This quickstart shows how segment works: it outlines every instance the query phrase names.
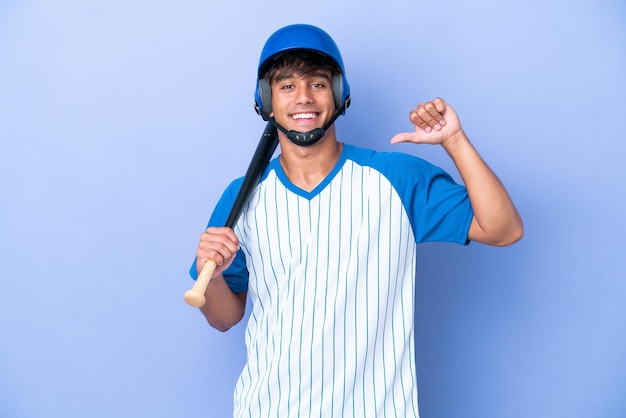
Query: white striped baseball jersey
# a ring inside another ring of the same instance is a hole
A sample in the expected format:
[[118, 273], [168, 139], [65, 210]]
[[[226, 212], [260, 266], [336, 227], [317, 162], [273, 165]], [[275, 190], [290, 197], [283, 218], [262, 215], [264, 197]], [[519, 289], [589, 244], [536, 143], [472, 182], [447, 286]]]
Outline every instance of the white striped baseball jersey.
[[[247, 291], [253, 305], [246, 329], [247, 362], [235, 387], [234, 417], [418, 417], [414, 340], [414, 313], [415, 255], [417, 243], [429, 241], [467, 242], [467, 234], [473, 214], [465, 188], [455, 183], [448, 174], [419, 158], [399, 153], [380, 153], [345, 144], [338, 165], [312, 193], [301, 190], [288, 180], [277, 158], [271, 162], [234, 229], [241, 242], [241, 250], [224, 277], [235, 292]], [[209, 225], [223, 225], [241, 183], [239, 179], [232, 183], [216, 207]]]

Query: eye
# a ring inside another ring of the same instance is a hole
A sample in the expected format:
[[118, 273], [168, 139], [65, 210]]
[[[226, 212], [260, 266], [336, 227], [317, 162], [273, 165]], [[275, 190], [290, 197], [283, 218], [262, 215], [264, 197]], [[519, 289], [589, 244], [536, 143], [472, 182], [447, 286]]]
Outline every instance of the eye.
[[311, 86], [312, 88], [317, 89], [322, 89], [326, 87], [324, 83], [313, 83]]

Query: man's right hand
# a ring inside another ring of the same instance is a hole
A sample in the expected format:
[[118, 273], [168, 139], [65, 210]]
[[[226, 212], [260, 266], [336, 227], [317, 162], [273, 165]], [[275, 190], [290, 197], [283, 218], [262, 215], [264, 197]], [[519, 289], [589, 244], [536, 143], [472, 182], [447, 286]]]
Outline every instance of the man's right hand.
[[222, 272], [230, 266], [233, 261], [236, 254], [239, 249], [239, 241], [232, 228], [222, 227], [209, 227], [206, 231], [201, 234], [199, 243], [196, 254], [196, 269], [199, 274], [208, 260], [213, 260], [217, 265], [212, 277], [212, 279], [222, 274]]

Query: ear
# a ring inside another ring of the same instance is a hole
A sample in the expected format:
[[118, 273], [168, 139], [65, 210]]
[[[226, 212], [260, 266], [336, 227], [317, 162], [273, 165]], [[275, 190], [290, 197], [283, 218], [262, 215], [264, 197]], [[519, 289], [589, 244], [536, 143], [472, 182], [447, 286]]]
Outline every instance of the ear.
[[268, 81], [264, 79], [259, 79], [257, 85], [257, 90], [258, 96], [261, 102], [258, 104], [260, 108], [262, 114], [269, 115], [272, 111], [272, 100], [271, 87]]

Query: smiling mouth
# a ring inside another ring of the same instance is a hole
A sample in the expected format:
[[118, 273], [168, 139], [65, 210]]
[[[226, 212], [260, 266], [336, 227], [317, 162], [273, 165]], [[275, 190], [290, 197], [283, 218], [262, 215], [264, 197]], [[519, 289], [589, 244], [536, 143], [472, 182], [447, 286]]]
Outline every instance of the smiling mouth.
[[291, 118], [295, 120], [310, 120], [315, 119], [317, 118], [319, 114], [317, 113], [310, 112], [306, 112], [304, 113], [299, 113], [293, 114], [292, 113]]

